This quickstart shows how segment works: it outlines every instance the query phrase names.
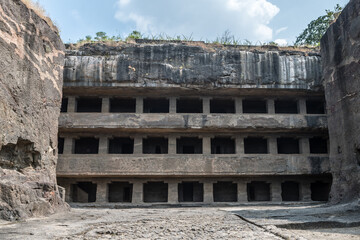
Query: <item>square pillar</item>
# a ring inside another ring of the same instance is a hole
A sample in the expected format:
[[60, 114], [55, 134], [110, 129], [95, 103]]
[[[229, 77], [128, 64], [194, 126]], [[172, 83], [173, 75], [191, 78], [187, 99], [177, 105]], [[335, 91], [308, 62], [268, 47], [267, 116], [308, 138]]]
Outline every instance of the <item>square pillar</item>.
[[269, 154], [278, 154], [277, 145], [277, 138], [275, 137], [272, 137], [268, 138], [268, 148]]
[[96, 197], [96, 203], [104, 203], [108, 202], [108, 182], [103, 180], [100, 180], [96, 182], [97, 186]]
[[177, 98], [175, 97], [170, 97], [169, 100], [169, 113], [176, 113], [176, 104]]
[[274, 99], [268, 99], [267, 102], [267, 110], [268, 114], [275, 114], [275, 103]]
[[281, 181], [272, 181], [270, 185], [271, 191], [271, 201], [275, 202], [279, 202], [282, 201], [281, 192]]
[[241, 114], [243, 113], [243, 109], [242, 100], [244, 99], [240, 98], [235, 98], [235, 113], [237, 114]]
[[168, 203], [173, 204], [177, 204], [178, 202], [178, 182], [173, 181], [169, 181], [167, 182], [168, 184]]
[[202, 138], [203, 148], [203, 154], [208, 155], [212, 154], [211, 153], [211, 138], [208, 136], [206, 136]]
[[142, 140], [142, 136], [135, 136], [134, 139], [134, 154], [142, 154], [143, 150]]
[[302, 138], [299, 140], [300, 146], [300, 153], [303, 154], [308, 155], [310, 154], [310, 150], [309, 139], [307, 138]]
[[138, 114], [143, 113], [143, 97], [136, 97], [136, 113]]
[[169, 136], [168, 139], [168, 154], [176, 154], [177, 147], [176, 140], [176, 136]]
[[309, 182], [301, 182], [300, 185], [300, 197], [301, 201], [312, 201], [311, 198], [311, 183]]
[[204, 97], [202, 98], [203, 110], [203, 114], [210, 114], [210, 97]]
[[65, 137], [64, 140], [64, 145], [63, 154], [73, 154], [74, 150], [74, 143], [73, 139], [69, 137]]
[[248, 201], [247, 192], [247, 182], [245, 181], [237, 181], [237, 201], [240, 202], [246, 202]]
[[68, 99], [68, 105], [67, 112], [70, 113], [76, 112], [76, 98], [72, 96], [69, 96]]
[[299, 113], [302, 114], [306, 114], [306, 100], [304, 99], [299, 99], [298, 101]]
[[108, 152], [108, 138], [105, 136], [100, 136], [99, 139], [99, 152], [97, 153], [102, 154], [107, 154]]
[[242, 136], [236, 136], [235, 140], [236, 146], [236, 154], [244, 154], [244, 137]]
[[132, 202], [132, 203], [136, 204], [140, 204], [144, 203], [143, 200], [143, 182], [141, 181], [135, 181], [131, 183], [133, 184], [133, 185]]
[[213, 182], [205, 182], [203, 183], [204, 191], [204, 203], [208, 203], [206, 204], [212, 203], [214, 202], [213, 191]]
[[65, 182], [67, 183], [63, 183], [62, 182], [61, 187], [65, 188], [65, 201], [69, 203], [70, 202], [72, 202], [71, 193], [71, 183], [69, 182]]
[[104, 113], [109, 113], [110, 109], [110, 102], [109, 98], [102, 98], [102, 105], [101, 112]]

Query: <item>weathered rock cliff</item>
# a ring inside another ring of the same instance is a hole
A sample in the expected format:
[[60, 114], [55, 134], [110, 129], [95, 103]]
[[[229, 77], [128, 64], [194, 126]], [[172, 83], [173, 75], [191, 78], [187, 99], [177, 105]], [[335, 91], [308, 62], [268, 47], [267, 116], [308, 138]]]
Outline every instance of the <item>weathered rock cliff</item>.
[[298, 51], [278, 48], [264, 47], [254, 47], [238, 46], [228, 47], [206, 44], [199, 42], [172, 42], [139, 40], [136, 44], [123, 43], [116, 46], [107, 46], [103, 44], [87, 44], [78, 48], [69, 45], [66, 55], [64, 74], [64, 86], [124, 86], [129, 85], [135, 87], [187, 87], [216, 88], [223, 87], [246, 88], [277, 88], [315, 90], [322, 89], [321, 76], [321, 59], [318, 53], [304, 50]]
[[62, 83], [64, 56], [64, 47], [57, 33], [40, 17], [27, 7], [19, 0], [1, 0], [0, 5], [0, 64], [1, 68], [0, 75], [0, 218], [14, 220], [34, 216], [45, 215], [66, 207], [59, 196], [56, 183], [57, 137], [59, 110], [62, 92]]
[[331, 168], [333, 175], [333, 184], [331, 192], [331, 202], [348, 201], [360, 198], [360, 0], [351, 0], [335, 23], [331, 25], [321, 42], [321, 50], [323, 62], [323, 67], [328, 115], [328, 124], [330, 139], [330, 154]]

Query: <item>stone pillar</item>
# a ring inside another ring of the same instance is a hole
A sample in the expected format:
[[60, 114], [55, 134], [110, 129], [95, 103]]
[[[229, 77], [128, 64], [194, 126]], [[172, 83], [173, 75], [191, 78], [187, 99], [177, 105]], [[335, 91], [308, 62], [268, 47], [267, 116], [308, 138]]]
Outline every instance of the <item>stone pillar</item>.
[[72, 96], [69, 96], [68, 99], [68, 105], [67, 112], [70, 113], [76, 112], [76, 98]]
[[206, 114], [210, 114], [210, 97], [204, 97], [202, 98], [203, 108], [203, 113]]
[[236, 136], [235, 140], [236, 146], [236, 154], [244, 154], [244, 137], [242, 136]]
[[209, 136], [205, 136], [202, 138], [203, 148], [203, 154], [208, 155], [212, 154], [211, 153], [211, 138]]
[[275, 137], [272, 137], [268, 138], [268, 152], [271, 154], [278, 154], [277, 145], [277, 138]]
[[96, 182], [97, 184], [96, 199], [96, 203], [104, 203], [108, 202], [108, 182], [104, 180], [100, 180]]
[[62, 183], [61, 185], [64, 189], [65, 187], [65, 201], [69, 203], [70, 202], [72, 202], [71, 193], [71, 183], [67, 182], [66, 183]]
[[136, 97], [136, 113], [143, 113], [143, 97]]
[[214, 202], [213, 191], [213, 182], [205, 182], [203, 183], [204, 191], [204, 203], [205, 203], [209, 204]]
[[271, 201], [276, 202], [280, 202], [282, 201], [281, 192], [281, 181], [279, 181], [275, 180], [277, 181], [272, 181], [270, 185], [271, 189]]
[[242, 98], [235, 98], [235, 113], [237, 114], [241, 114], [243, 113]]
[[175, 97], [170, 97], [169, 100], [169, 113], [176, 113], [176, 104], [177, 98]]
[[299, 99], [298, 103], [299, 109], [299, 113], [302, 114], [306, 114], [306, 100], [304, 99]]
[[110, 99], [108, 98], [102, 98], [102, 105], [101, 112], [104, 113], [109, 113], [110, 109]]
[[101, 154], [107, 154], [108, 152], [108, 140], [107, 136], [100, 136], [99, 139], [99, 149], [98, 153]]
[[142, 154], [143, 150], [142, 140], [142, 136], [140, 136], [136, 135], [134, 138], [134, 154]]
[[136, 181], [132, 182], [133, 186], [132, 203], [136, 204], [140, 204], [144, 203], [143, 198], [143, 182], [141, 181]]
[[267, 102], [267, 110], [268, 114], [275, 114], [275, 103], [274, 99], [268, 99]]
[[167, 181], [168, 185], [168, 203], [171, 204], [177, 204], [178, 202], [178, 182], [174, 181]]
[[73, 139], [69, 137], [65, 137], [64, 140], [64, 145], [63, 154], [73, 154], [74, 150], [74, 141]]
[[307, 182], [301, 182], [300, 185], [300, 197], [301, 201], [311, 201], [311, 183], [306, 181]]
[[302, 138], [299, 140], [300, 146], [300, 153], [303, 154], [308, 155], [310, 154], [310, 150], [309, 139], [307, 138]]
[[240, 202], [246, 202], [248, 201], [247, 192], [247, 182], [245, 181], [237, 181], [237, 201]]
[[168, 154], [176, 154], [177, 152], [177, 145], [176, 140], [177, 142], [176, 136], [169, 136], [168, 139]]

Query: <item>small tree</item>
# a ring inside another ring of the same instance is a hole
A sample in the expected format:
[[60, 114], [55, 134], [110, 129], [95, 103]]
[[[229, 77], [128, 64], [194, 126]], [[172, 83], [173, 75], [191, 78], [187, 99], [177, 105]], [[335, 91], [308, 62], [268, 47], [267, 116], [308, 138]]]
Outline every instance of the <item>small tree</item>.
[[332, 23], [336, 21], [342, 10], [342, 6], [341, 8], [339, 4], [337, 4], [334, 9], [334, 11], [329, 10], [325, 10], [326, 14], [317, 18], [317, 19], [310, 22], [307, 27], [297, 38], [295, 42], [295, 45], [313, 45], [318, 46], [322, 37], [325, 33], [328, 28]]
[[133, 39], [141, 39], [143, 38], [143, 34], [142, 36], [141, 32], [135, 30], [127, 36], [126, 40]]
[[106, 33], [104, 32], [97, 32], [96, 35], [95, 40], [100, 41], [104, 41], [108, 40], [108, 37]]

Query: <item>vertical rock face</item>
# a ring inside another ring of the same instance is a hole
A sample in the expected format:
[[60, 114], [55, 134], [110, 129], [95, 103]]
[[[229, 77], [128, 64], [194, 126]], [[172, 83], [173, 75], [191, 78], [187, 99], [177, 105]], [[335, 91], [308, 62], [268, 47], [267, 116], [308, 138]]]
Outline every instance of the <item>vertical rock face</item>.
[[59, 110], [62, 92], [62, 78], [64, 55], [64, 47], [57, 33], [40, 17], [27, 7], [19, 0], [1, 0], [0, 5], [0, 135], [0, 218], [12, 220], [20, 219], [32, 216], [39, 216], [52, 213], [59, 209], [65, 209], [65, 206], [59, 196], [56, 183], [57, 137]]
[[328, 124], [330, 139], [330, 155], [331, 167], [333, 174], [333, 186], [331, 192], [331, 198], [332, 202], [347, 201], [360, 198], [360, 91], [360, 0], [351, 0], [335, 23], [331, 25], [321, 42], [321, 47], [328, 114]]

